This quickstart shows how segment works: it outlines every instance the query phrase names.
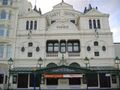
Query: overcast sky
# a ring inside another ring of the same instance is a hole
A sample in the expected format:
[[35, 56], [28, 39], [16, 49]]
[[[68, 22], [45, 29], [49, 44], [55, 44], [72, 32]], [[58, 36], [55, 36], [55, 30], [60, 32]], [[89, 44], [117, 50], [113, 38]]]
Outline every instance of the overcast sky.
[[[113, 36], [114, 42], [120, 42], [120, 0], [64, 0], [66, 3], [73, 5], [74, 9], [79, 11], [82, 12], [83, 12], [85, 6], [88, 6], [89, 2], [93, 7], [96, 7], [97, 6], [99, 11], [103, 12], [104, 13], [110, 14], [110, 18], [109, 19], [111, 31], [113, 32]], [[41, 10], [43, 14], [49, 11], [51, 11], [53, 6], [61, 2], [62, 0], [36, 0], [37, 8], [41, 8]], [[27, 0], [31, 2], [34, 7], [35, 4], [35, 0]]]

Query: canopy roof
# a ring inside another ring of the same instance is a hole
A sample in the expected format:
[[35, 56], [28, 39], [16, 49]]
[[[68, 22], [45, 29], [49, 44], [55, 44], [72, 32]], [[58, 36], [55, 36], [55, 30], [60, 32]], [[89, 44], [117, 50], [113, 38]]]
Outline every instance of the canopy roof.
[[61, 65], [63, 66], [58, 66], [49, 68], [45, 67], [47, 68], [38, 68], [38, 69], [34, 67], [35, 68], [31, 67], [17, 67], [12, 69], [11, 72], [12, 73], [34, 73], [32, 72], [47, 74], [72, 74], [70, 73], [75, 74], [79, 74], [77, 73], [81, 74], [94, 73], [117, 73], [120, 71], [116, 68], [112, 67], [95, 67], [85, 68], [81, 67], [77, 68], [79, 67], [73, 67], [67, 66]]

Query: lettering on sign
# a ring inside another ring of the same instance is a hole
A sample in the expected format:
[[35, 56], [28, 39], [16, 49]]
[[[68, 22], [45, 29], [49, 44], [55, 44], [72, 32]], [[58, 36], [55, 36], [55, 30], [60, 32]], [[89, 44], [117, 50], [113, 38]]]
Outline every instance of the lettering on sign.
[[60, 68], [52, 70], [52, 72], [74, 72], [76, 71], [71, 69], [65, 68]]
[[51, 14], [50, 13], [50, 17], [60, 16], [60, 12], [56, 12]]
[[61, 29], [65, 29], [70, 27], [68, 26], [57, 26], [56, 28]]

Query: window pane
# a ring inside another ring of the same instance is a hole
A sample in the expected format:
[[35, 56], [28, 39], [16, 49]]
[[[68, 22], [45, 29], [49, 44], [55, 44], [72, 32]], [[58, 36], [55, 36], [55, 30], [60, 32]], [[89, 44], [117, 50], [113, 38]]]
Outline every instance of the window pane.
[[94, 29], [96, 29], [96, 20], [93, 20]]
[[72, 46], [68, 46], [68, 52], [72, 52]]
[[54, 47], [54, 50], [55, 52], [59, 50], [59, 48], [58, 47]]
[[66, 52], [66, 48], [65, 47], [61, 47], [61, 51], [62, 53]]
[[6, 13], [7, 12], [3, 11], [1, 13], [1, 19], [6, 19]]
[[4, 50], [4, 45], [0, 45], [0, 58], [3, 58]]
[[13, 57], [12, 56], [12, 50], [10, 45], [8, 45], [7, 48], [7, 58]]
[[26, 30], [29, 30], [29, 21], [26, 21]]
[[30, 24], [30, 30], [34, 29], [33, 28], [33, 21], [31, 21]]
[[48, 47], [48, 52], [52, 52], [53, 51], [53, 47]]
[[89, 29], [92, 29], [92, 20], [89, 20]]
[[101, 27], [100, 22], [100, 20], [97, 20], [98, 29], [102, 28]]
[[74, 46], [74, 51], [79, 51], [79, 47], [78, 46]]
[[66, 41], [65, 40], [61, 40], [60, 43], [60, 51], [61, 53], [65, 53], [66, 51]]
[[4, 29], [0, 28], [0, 36], [4, 36]]
[[55, 43], [54, 46], [54, 50], [55, 52], [59, 50], [59, 49], [58, 45], [59, 47], [58, 43]]
[[8, 0], [3, 0], [3, 5], [8, 5]]
[[37, 28], [37, 21], [34, 21], [34, 30], [38, 29]]

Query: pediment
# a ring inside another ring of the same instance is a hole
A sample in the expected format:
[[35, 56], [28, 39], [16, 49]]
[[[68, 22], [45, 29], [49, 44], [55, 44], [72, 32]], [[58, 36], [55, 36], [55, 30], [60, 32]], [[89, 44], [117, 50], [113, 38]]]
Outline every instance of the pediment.
[[109, 15], [104, 13], [103, 13], [99, 11], [94, 8], [89, 11], [84, 14], [86, 15], [95, 16], [93, 15], [100, 16], [104, 16], [102, 15], [107, 16]]
[[22, 17], [39, 17], [41, 15], [39, 13], [33, 10], [28, 13], [23, 15]]

